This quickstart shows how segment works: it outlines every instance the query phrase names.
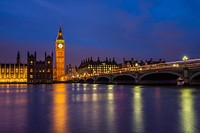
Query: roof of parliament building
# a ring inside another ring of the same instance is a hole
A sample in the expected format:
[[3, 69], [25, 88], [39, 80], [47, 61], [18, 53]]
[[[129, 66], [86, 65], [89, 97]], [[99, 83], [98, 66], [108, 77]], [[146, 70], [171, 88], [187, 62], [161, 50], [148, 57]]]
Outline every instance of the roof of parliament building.
[[21, 63], [21, 60], [19, 52], [17, 54], [16, 63], [1, 63], [0, 61], [0, 67], [2, 68], [6, 68], [19, 66], [22, 67], [23, 66], [27, 66], [27, 64], [25, 64]]
[[20, 67], [24, 66], [27, 66], [27, 64], [21, 64], [7, 63], [0, 63], [0, 67], [3, 68], [7, 67], [5, 68], [7, 68], [16, 66], [14, 67], [18, 66], [22, 66]]
[[117, 64], [114, 58], [111, 60], [110, 58], [109, 61], [107, 57], [106, 60], [102, 61], [101, 61], [99, 57], [98, 57], [97, 61], [93, 61], [92, 57], [90, 58], [89, 58], [85, 60], [81, 61], [81, 63], [79, 67], [79, 69], [82, 68], [88, 67], [90, 65], [97, 65], [95, 66], [102, 65], [104, 63], [107, 65], [117, 65]]

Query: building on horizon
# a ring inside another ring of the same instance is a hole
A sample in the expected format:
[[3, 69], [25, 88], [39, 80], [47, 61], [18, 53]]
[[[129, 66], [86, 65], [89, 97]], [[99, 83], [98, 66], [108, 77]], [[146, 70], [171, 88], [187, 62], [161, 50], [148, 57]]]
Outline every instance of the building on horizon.
[[51, 55], [47, 55], [45, 51], [45, 60], [43, 61], [37, 61], [37, 57], [36, 52], [34, 54], [30, 54], [28, 51], [27, 56], [27, 83], [53, 83], [53, 51]]
[[20, 54], [19, 51], [17, 55], [16, 63], [0, 63], [0, 83], [26, 83], [27, 81], [27, 64], [23, 64], [21, 61]]
[[161, 58], [158, 60], [154, 60], [151, 58], [148, 60], [142, 61], [144, 60], [134, 60], [134, 58], [131, 58], [131, 60], [126, 60], [124, 57], [123, 60], [122, 64], [120, 64], [120, 68], [128, 68], [140, 66], [149, 65], [157, 64], [161, 63], [165, 63], [165, 60], [162, 60]]
[[55, 61], [56, 61], [54, 70], [53, 74], [54, 72], [54, 80], [57, 81], [64, 81], [65, 79], [65, 46], [66, 48], [65, 44], [65, 40], [64, 40], [61, 27], [59, 29], [58, 35], [56, 39], [55, 46]]
[[77, 66], [73, 66], [70, 64], [66, 66], [66, 77], [68, 78], [77, 77], [78, 73], [77, 72], [78, 69]]
[[101, 61], [99, 57], [98, 57], [97, 61], [93, 61], [92, 57], [90, 58], [89, 58], [85, 60], [81, 61], [81, 63], [79, 67], [78, 68], [78, 72], [79, 76], [88, 76], [102, 74], [112, 73], [113, 72], [117, 69], [119, 69], [119, 67], [114, 58], [112, 60], [107, 58], [105, 59], [107, 60]]

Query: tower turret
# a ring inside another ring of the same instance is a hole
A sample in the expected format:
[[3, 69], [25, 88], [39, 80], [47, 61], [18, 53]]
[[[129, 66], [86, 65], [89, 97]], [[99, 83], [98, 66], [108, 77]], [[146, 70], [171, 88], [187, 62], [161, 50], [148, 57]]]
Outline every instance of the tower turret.
[[18, 50], [17, 59], [17, 64], [20, 64], [21, 62], [21, 60], [19, 51]]

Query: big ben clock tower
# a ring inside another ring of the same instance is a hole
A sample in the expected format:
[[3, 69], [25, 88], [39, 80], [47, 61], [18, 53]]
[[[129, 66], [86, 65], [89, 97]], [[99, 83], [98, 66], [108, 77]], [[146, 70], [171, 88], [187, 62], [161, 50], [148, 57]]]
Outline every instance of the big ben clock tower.
[[62, 81], [64, 80], [65, 72], [65, 42], [62, 34], [62, 30], [61, 27], [60, 27], [57, 38], [56, 39], [55, 47], [56, 59], [56, 73], [55, 77], [57, 81]]

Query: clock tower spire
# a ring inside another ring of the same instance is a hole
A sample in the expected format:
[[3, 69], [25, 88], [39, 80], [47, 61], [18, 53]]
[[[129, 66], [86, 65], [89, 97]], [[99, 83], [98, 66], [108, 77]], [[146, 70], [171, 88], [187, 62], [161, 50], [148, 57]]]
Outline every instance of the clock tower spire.
[[60, 26], [57, 38], [57, 40], [64, 40], [62, 33], [62, 29], [61, 26]]
[[58, 32], [58, 35], [56, 39], [55, 48], [56, 57], [55, 55], [56, 61], [56, 70], [55, 68], [56, 72], [55, 79], [57, 81], [63, 81], [65, 76], [65, 39], [64, 41], [61, 25]]

